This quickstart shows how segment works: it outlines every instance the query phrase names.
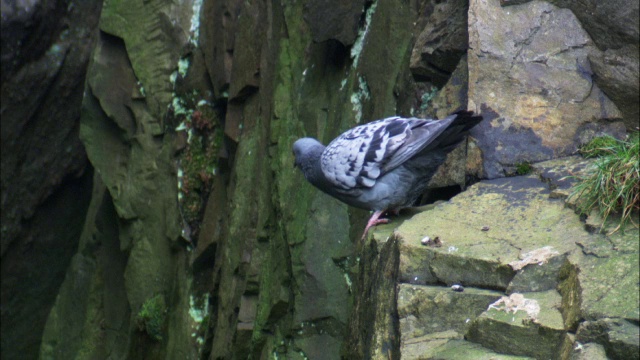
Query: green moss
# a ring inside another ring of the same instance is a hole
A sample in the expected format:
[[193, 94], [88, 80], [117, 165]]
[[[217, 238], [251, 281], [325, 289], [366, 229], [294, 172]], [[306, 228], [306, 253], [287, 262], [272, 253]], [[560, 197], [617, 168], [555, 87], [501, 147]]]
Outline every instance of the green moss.
[[620, 214], [620, 221], [610, 234], [626, 226], [629, 222], [633, 222], [631, 213], [637, 213], [640, 208], [640, 149], [638, 131], [631, 134], [625, 142], [608, 136], [594, 139], [580, 150], [585, 156], [598, 157], [592, 167], [586, 170], [585, 175], [575, 177], [579, 180], [570, 197], [576, 200], [578, 209], [582, 214], [590, 214], [592, 210], [597, 210], [605, 223], [610, 214]]
[[137, 315], [136, 322], [140, 331], [145, 331], [150, 337], [152, 339], [156, 341], [160, 341], [163, 339], [162, 335], [167, 312], [167, 307], [163, 296], [159, 294], [145, 301]]
[[533, 170], [533, 169], [532, 165], [528, 162], [523, 162], [516, 164], [516, 174], [521, 175], [526, 175], [530, 174]]

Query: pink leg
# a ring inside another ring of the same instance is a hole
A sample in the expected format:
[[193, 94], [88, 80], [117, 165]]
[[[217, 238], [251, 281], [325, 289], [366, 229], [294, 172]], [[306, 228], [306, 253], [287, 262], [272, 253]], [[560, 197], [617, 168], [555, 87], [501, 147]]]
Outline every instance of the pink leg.
[[367, 235], [370, 228], [379, 224], [385, 224], [389, 222], [389, 220], [387, 219], [379, 219], [379, 217], [386, 211], [382, 210], [379, 210], [374, 212], [374, 213], [369, 220], [362, 236], [362, 241], [364, 241], [365, 240]]

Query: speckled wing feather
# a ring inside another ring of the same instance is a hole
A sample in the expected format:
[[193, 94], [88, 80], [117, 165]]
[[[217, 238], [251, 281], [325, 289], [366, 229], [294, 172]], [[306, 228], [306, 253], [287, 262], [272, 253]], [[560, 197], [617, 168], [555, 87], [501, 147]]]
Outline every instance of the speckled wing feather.
[[326, 147], [321, 156], [321, 168], [326, 178], [339, 189], [344, 191], [361, 187], [373, 187], [377, 179], [406, 161], [423, 149], [435, 138], [442, 133], [455, 117], [455, 116], [438, 121], [422, 119], [393, 117], [373, 122], [356, 127], [344, 133], [334, 140]]

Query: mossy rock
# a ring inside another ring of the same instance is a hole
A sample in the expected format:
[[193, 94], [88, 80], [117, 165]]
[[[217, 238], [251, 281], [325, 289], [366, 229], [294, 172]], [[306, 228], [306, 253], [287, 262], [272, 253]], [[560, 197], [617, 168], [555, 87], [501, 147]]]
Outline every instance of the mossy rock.
[[137, 315], [136, 322], [140, 331], [146, 332], [149, 337], [155, 341], [162, 341], [163, 337], [163, 330], [167, 315], [167, 306], [163, 296], [158, 294], [145, 301]]

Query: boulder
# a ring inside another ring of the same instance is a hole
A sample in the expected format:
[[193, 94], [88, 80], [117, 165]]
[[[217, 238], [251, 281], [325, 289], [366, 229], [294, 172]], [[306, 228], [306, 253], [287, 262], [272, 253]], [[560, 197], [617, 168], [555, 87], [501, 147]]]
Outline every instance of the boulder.
[[638, 100], [640, 96], [640, 86], [638, 80], [640, 77], [639, 64], [640, 62], [637, 42], [635, 45], [628, 45], [619, 49], [608, 49], [604, 51], [595, 51], [589, 54], [589, 59], [593, 73], [595, 82], [602, 90], [617, 106], [621, 110], [626, 128], [630, 131], [638, 129], [638, 122], [640, 118], [640, 106]]
[[505, 175], [505, 168], [523, 162], [537, 162], [569, 155], [575, 152], [580, 144], [577, 140], [587, 123], [599, 123], [610, 133], [624, 127], [621, 122], [610, 122], [622, 118], [622, 113], [594, 82], [587, 56], [597, 48], [576, 17], [570, 10], [558, 8], [548, 3], [536, 1], [514, 6], [500, 7], [499, 2], [489, 1], [471, 1], [469, 13], [469, 107], [482, 113], [486, 120], [472, 130], [472, 135], [477, 141], [483, 155], [483, 170], [480, 177], [493, 178]]

